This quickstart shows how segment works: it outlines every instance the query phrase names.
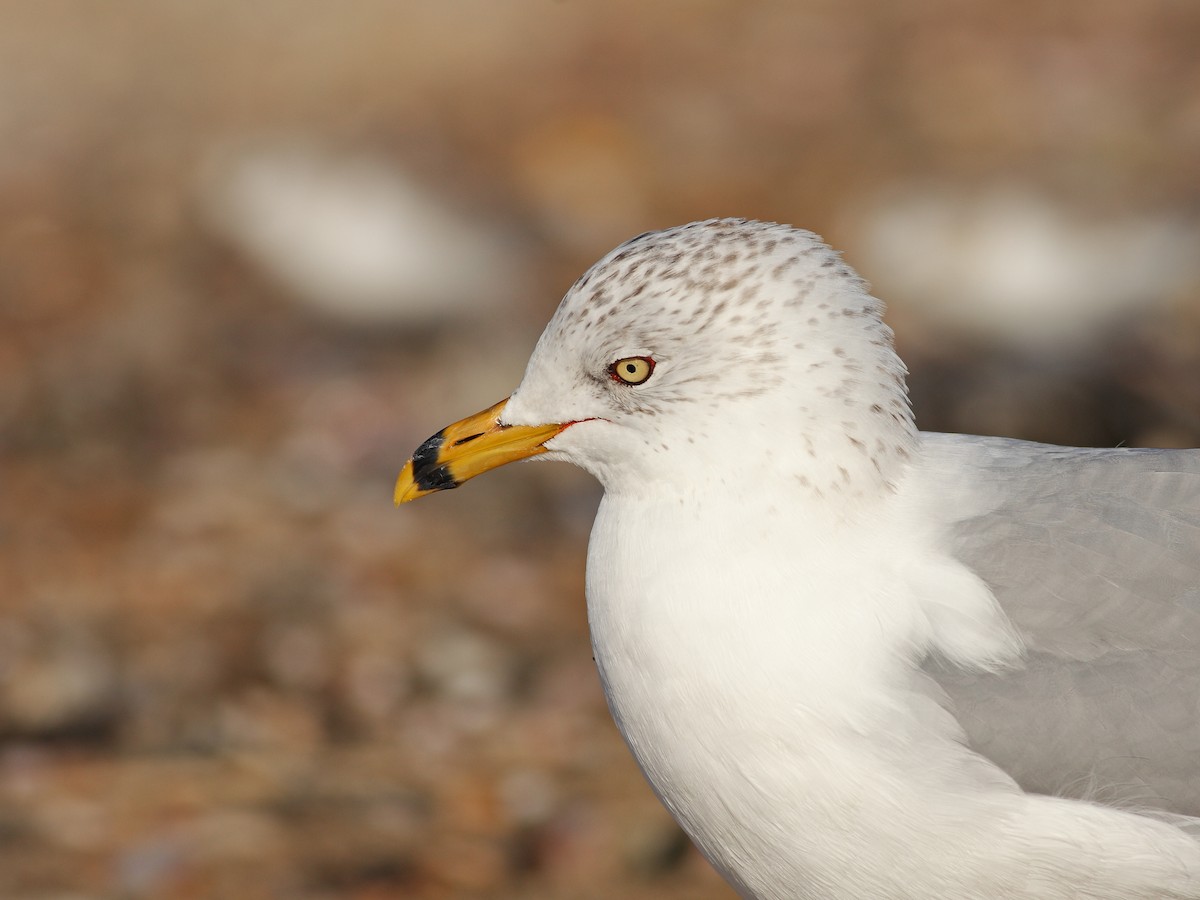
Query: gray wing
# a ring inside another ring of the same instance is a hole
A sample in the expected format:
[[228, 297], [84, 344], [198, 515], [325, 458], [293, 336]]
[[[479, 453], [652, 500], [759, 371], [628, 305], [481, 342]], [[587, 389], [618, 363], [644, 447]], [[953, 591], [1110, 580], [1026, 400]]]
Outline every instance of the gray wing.
[[972, 746], [1006, 769], [1025, 789], [1200, 816], [1200, 450], [1100, 450], [1065, 448], [1002, 439], [924, 434], [922, 460], [935, 511], [955, 555], [987, 582], [1026, 642], [1028, 653], [1024, 669], [993, 674], [973, 673], [931, 660], [928, 670], [946, 690]]

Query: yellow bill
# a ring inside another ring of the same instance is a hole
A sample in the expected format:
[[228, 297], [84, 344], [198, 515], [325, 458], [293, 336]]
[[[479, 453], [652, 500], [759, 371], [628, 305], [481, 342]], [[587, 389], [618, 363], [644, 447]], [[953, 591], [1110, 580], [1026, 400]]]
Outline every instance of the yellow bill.
[[469, 479], [499, 466], [546, 452], [544, 444], [573, 423], [526, 426], [502, 426], [498, 421], [508, 400], [506, 399], [489, 408], [444, 428], [421, 445], [402, 469], [395, 486], [394, 502], [398, 505], [437, 491], [455, 488]]

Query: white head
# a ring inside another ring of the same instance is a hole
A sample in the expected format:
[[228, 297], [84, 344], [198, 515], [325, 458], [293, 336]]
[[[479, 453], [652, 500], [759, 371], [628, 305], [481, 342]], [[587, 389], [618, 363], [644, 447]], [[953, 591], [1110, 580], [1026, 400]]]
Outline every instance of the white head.
[[397, 503], [453, 486], [499, 464], [539, 454], [570, 461], [595, 474], [610, 493], [661, 491], [743, 492], [755, 484], [789, 484], [819, 496], [835, 495], [844, 500], [882, 495], [893, 487], [912, 449], [916, 434], [907, 401], [903, 365], [892, 349], [891, 332], [880, 318], [882, 304], [868, 294], [862, 281], [817, 235], [785, 225], [721, 218], [639, 235], [602, 258], [569, 289], [535, 348], [520, 386], [509, 400], [443, 430], [420, 447], [397, 481]]
[[551, 456], [571, 461], [595, 474], [609, 491], [639, 491], [649, 482], [738, 486], [781, 470], [819, 492], [871, 493], [893, 482], [915, 436], [904, 385], [904, 367], [892, 348], [890, 331], [880, 318], [882, 304], [867, 294], [863, 281], [813, 233], [783, 225], [724, 218], [643, 234], [616, 248], [587, 271], [566, 294], [534, 350], [523, 379], [500, 418], [507, 425], [577, 422], [544, 445]]

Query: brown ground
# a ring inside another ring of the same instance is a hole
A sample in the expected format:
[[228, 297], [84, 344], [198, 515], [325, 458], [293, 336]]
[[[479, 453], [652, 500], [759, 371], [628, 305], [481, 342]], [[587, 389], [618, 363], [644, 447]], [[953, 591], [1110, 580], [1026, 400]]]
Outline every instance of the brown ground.
[[[455, 2], [29, 3], [0, 8], [0, 897], [18, 898], [712, 898], [732, 896], [659, 809], [611, 727], [590, 661], [582, 599], [582, 563], [595, 488], [553, 465], [520, 467], [411, 508], [391, 509], [391, 482], [408, 452], [440, 425], [504, 396], [556, 299], [585, 265], [619, 240], [649, 228], [722, 213], [779, 219], [816, 228], [856, 257], [836, 213], [847, 200], [910, 177], [934, 177], [970, 186], [1016, 176], [1103, 219], [1146, 208], [1200, 209], [1200, 6], [1184, 2], [830, 3]], [[513, 236], [530, 266], [530, 285], [498, 334], [488, 320], [360, 326], [304, 308], [217, 233], [205, 211], [203, 167], [228, 142], [283, 134], [392, 162], [449, 203]], [[948, 338], [894, 304], [921, 425], [1083, 443], [1200, 443], [1200, 285], [1099, 339], [1068, 362]]]

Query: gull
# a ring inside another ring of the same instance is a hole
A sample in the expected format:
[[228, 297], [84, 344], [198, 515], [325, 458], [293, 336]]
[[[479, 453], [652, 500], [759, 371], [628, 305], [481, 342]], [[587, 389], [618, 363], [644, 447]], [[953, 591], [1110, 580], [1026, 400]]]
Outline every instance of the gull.
[[593, 652], [612, 717], [651, 787], [705, 857], [744, 898], [792, 898], [1200, 898], [1200, 450], [1065, 448], [1007, 439], [919, 432], [910, 411], [904, 373], [879, 303], [849, 266], [814, 233], [775, 223], [716, 218], [634, 237], [602, 258], [569, 289], [533, 351], [523, 379], [508, 399], [440, 431], [417, 449], [397, 480], [397, 504], [448, 488], [510, 461], [535, 457], [572, 462], [597, 477], [604, 489], [588, 546], [586, 596]]

